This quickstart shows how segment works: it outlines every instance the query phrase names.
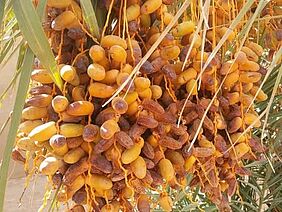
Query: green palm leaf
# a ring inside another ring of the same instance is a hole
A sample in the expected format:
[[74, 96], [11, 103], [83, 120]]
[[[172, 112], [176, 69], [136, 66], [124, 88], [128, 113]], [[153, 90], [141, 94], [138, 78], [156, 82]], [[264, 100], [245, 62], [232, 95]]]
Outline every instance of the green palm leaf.
[[63, 84], [59, 74], [58, 68], [53, 54], [49, 44], [46, 36], [41, 25], [40, 19], [36, 11], [33, 6], [31, 1], [21, 1], [13, 0], [13, 6], [18, 23], [21, 31], [28, 44], [34, 53], [38, 58], [44, 66], [46, 68], [51, 72], [51, 76], [58, 87], [61, 88]]

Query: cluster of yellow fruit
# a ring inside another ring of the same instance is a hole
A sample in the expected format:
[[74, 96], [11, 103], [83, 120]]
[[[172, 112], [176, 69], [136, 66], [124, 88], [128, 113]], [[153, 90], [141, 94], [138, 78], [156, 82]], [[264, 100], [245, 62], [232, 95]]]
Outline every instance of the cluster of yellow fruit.
[[[33, 160], [33, 171], [48, 176], [58, 190], [57, 201], [63, 203], [72, 200], [75, 204], [70, 211], [133, 211], [136, 206], [140, 212], [150, 211], [153, 203], [148, 191], [154, 191], [159, 194], [158, 203], [164, 211], [173, 211], [173, 198], [165, 191], [168, 185], [174, 189], [183, 189], [188, 186], [200, 185], [202, 191], [217, 205], [220, 210], [229, 209], [228, 198], [234, 194], [237, 188], [237, 175], [249, 175], [248, 171], [243, 166], [242, 159], [255, 160], [265, 149], [260, 143], [251, 137], [251, 127], [260, 127], [258, 116], [253, 107], [254, 101], [264, 101], [268, 97], [258, 86], [265, 72], [258, 62], [263, 50], [261, 46], [250, 41], [228, 61], [222, 62], [219, 53], [214, 57], [202, 74], [202, 68], [211, 52], [207, 50], [201, 51], [202, 37], [195, 33], [195, 23], [191, 21], [184, 21], [175, 25], [170, 33], [166, 35], [158, 47], [135, 75], [130, 78], [135, 67], [150, 48], [159, 38], [164, 26], [168, 25], [173, 18], [173, 13], [167, 8], [176, 1], [162, 0], [131, 0], [125, 1], [126, 12], [121, 22], [126, 21], [124, 26], [129, 35], [127, 39], [120, 35], [117, 24], [112, 34], [104, 35], [98, 44], [93, 45], [83, 26], [80, 4], [73, 0], [47, 0], [49, 25], [45, 27], [50, 44], [58, 62], [61, 77], [65, 82], [63, 92], [56, 88], [48, 71], [38, 64], [31, 76], [33, 86], [30, 90], [23, 112], [13, 156], [24, 163], [29, 161], [22, 154], [31, 155]], [[109, 10], [120, 11], [122, 4], [118, 1], [104, 1]], [[126, 81], [127, 83], [119, 94], [105, 107], [101, 107]], [[186, 178], [188, 172], [194, 176], [192, 182], [187, 186]], [[225, 34], [227, 28], [222, 27], [217, 35], [221, 37]], [[212, 40], [212, 34], [208, 34], [205, 44]]]

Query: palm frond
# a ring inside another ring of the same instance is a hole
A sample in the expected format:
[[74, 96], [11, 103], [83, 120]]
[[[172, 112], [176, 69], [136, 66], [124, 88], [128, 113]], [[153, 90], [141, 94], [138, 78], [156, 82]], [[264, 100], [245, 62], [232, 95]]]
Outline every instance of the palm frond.
[[0, 5], [0, 32], [2, 31], [1, 28], [2, 30], [2, 25], [5, 12], [4, 14], [5, 11], [6, 1], [7, 0], [3, 0], [1, 4]]
[[15, 12], [16, 18], [22, 33], [28, 44], [34, 53], [38, 58], [47, 70], [51, 71], [51, 76], [58, 87], [62, 89], [63, 84], [59, 72], [54, 56], [42, 27], [40, 19], [36, 11], [33, 6], [31, 1], [24, 2], [22, 1], [13, 1], [13, 8]]
[[91, 33], [95, 38], [100, 39], [100, 32], [98, 23], [95, 12], [94, 11], [93, 4], [92, 6], [91, 0], [81, 0], [81, 5], [83, 9], [83, 16], [86, 23], [89, 28], [89, 29]]

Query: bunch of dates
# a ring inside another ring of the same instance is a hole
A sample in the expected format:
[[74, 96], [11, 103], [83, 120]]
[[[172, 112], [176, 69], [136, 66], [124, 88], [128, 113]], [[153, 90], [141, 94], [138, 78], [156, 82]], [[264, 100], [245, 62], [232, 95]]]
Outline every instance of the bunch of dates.
[[[249, 41], [226, 61], [219, 51], [203, 71], [203, 67], [212, 52], [212, 41], [221, 39], [228, 30], [228, 27], [218, 27], [214, 30], [208, 31], [204, 41], [200, 33], [196, 33], [196, 21], [185, 20], [175, 24], [139, 70], [135, 70], [136, 66], [159, 38], [163, 30], [174, 17], [175, 11], [170, 9], [177, 2], [170, 0], [155, 0], [101, 1], [109, 13], [122, 16], [114, 26], [112, 32], [104, 31], [99, 42], [92, 40], [83, 21], [82, 12], [79, 1], [69, 0], [47, 0], [47, 18], [43, 24], [57, 62], [64, 85], [62, 90], [57, 88], [47, 70], [38, 61], [34, 66], [31, 78], [32, 86], [29, 91], [18, 132], [13, 154], [13, 158], [24, 163], [34, 160], [28, 174], [39, 174], [47, 176], [54, 192], [58, 190], [56, 201], [62, 204], [70, 203], [70, 211], [101, 211], [105, 212], [132, 211], [148, 212], [157, 204], [165, 211], [173, 211], [174, 198], [167, 193], [167, 188], [184, 191], [187, 186], [191, 187], [200, 186], [201, 190], [222, 212], [231, 210], [227, 200], [238, 190], [237, 177], [249, 175], [249, 171], [243, 166], [244, 159], [257, 160], [266, 149], [256, 139], [252, 138], [252, 129], [262, 126], [253, 106], [255, 102], [265, 101], [268, 97], [260, 88], [260, 84], [267, 71], [259, 65], [259, 60], [263, 53], [263, 48], [254, 42]], [[236, 35], [234, 30], [225, 43], [230, 44]], [[156, 202], [151, 198], [150, 191], [159, 195]], [[192, 182], [187, 183], [187, 174], [193, 175]], [[218, 10], [217, 17], [222, 19], [222, 11]], [[206, 48], [201, 48], [203, 42]], [[117, 92], [122, 85], [123, 89]]]

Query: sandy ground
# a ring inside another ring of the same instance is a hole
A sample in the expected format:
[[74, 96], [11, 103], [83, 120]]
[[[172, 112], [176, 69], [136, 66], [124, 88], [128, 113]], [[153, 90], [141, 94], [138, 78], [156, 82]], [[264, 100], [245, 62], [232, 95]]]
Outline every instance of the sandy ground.
[[[44, 187], [46, 182], [46, 178], [44, 177], [39, 177], [35, 180], [31, 181], [22, 198], [21, 205], [20, 202], [20, 198], [24, 190], [25, 180], [25, 178], [20, 178], [10, 179], [8, 183], [7, 188], [5, 199], [4, 212], [34, 212], [38, 210], [42, 204], [42, 200], [44, 196]], [[47, 211], [47, 208], [46, 210], [43, 211]]]
[[[14, 212], [18, 211], [25, 212], [32, 212], [37, 211], [41, 204], [44, 194], [46, 179], [45, 177], [39, 177], [36, 182], [36, 186], [34, 186], [34, 180], [30, 185], [22, 199], [22, 206], [18, 207], [20, 197], [23, 191], [24, 187], [25, 180], [24, 176], [23, 167], [21, 164], [16, 163], [12, 161], [10, 167], [9, 179], [6, 191], [4, 210], [4, 212]], [[18, 53], [16, 52], [10, 60], [5, 64], [0, 64], [0, 72], [1, 76], [0, 83], [0, 96], [13, 77], [13, 75], [15, 72]], [[16, 86], [11, 88], [6, 96], [4, 100], [0, 105], [0, 128], [7, 119], [9, 115], [12, 110], [15, 99], [16, 93]], [[1, 145], [0, 152], [0, 159], [2, 160], [3, 156], [3, 152], [5, 147], [9, 127], [8, 125], [0, 136]]]

